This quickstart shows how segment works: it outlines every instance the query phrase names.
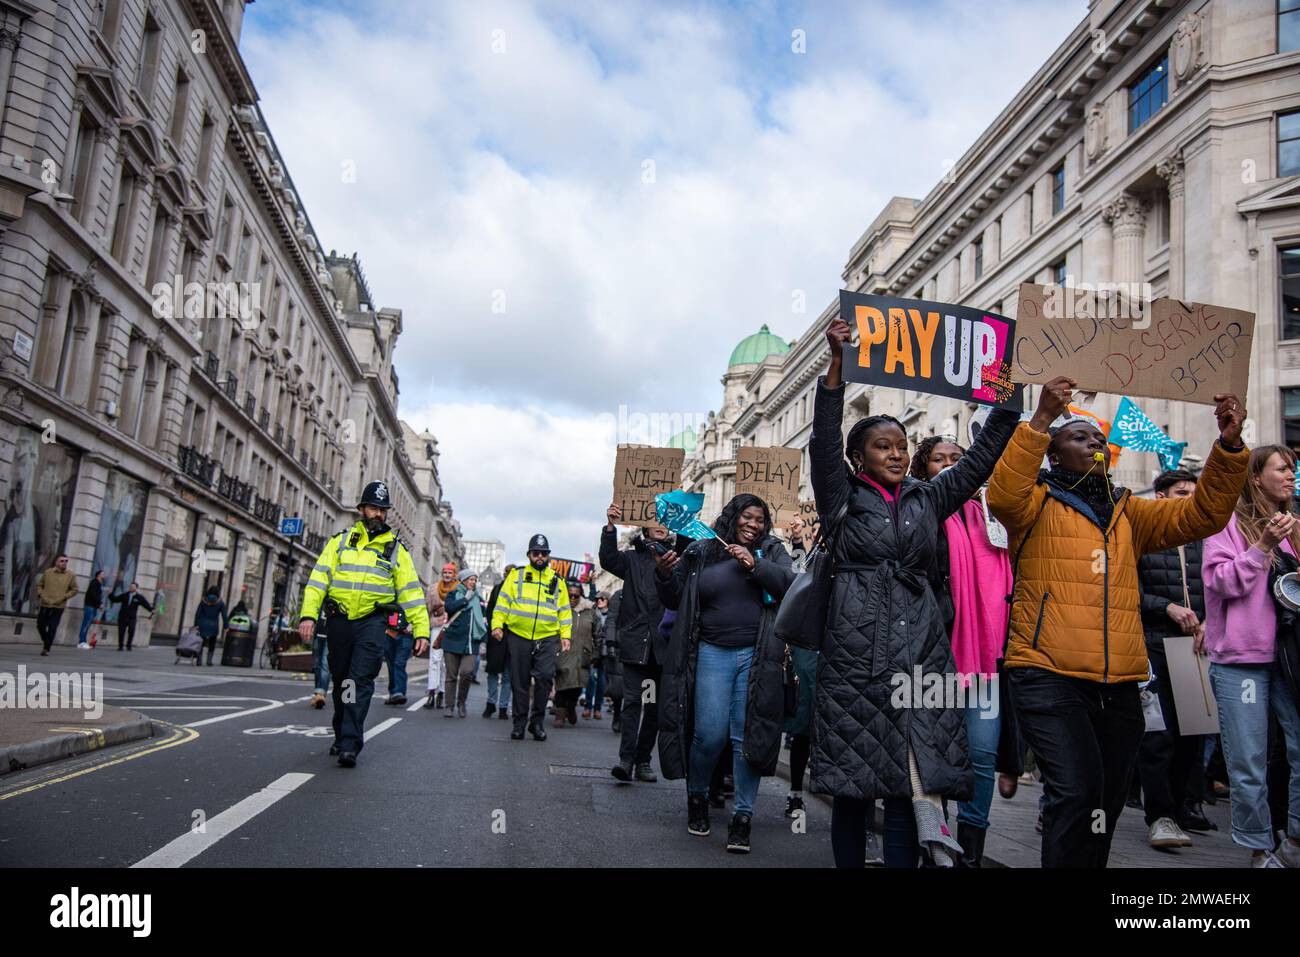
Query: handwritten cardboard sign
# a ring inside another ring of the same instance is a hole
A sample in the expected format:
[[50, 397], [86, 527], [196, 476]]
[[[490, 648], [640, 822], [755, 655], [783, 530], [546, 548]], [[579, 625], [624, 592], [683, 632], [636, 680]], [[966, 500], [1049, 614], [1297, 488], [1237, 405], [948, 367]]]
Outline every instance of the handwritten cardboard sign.
[[841, 318], [857, 330], [859, 345], [844, 345], [842, 375], [845, 380], [915, 391], [997, 406], [1019, 401], [1018, 390], [1009, 378], [1009, 359], [1016, 326], [1015, 321], [982, 310], [931, 301], [869, 295], [840, 291]]
[[1119, 302], [1114, 309], [1080, 307], [1085, 299], [1076, 300], [1073, 289], [1026, 283], [1020, 287], [1011, 376], [1016, 383], [1045, 383], [1059, 375], [1069, 375], [1081, 390], [1212, 404], [1216, 393], [1230, 392], [1242, 397], [1246, 395], [1255, 316], [1251, 313], [1226, 307], [1161, 298], [1144, 305]]
[[684, 449], [655, 448], [621, 445], [617, 448], [612, 502], [622, 509], [620, 524], [644, 527], [659, 527], [656, 517], [655, 495], [680, 487], [682, 470], [685, 454]]
[[736, 472], [736, 494], [754, 494], [768, 503], [774, 525], [784, 522], [799, 511], [798, 497], [801, 450], [783, 447], [759, 447], [743, 446], [737, 451]]

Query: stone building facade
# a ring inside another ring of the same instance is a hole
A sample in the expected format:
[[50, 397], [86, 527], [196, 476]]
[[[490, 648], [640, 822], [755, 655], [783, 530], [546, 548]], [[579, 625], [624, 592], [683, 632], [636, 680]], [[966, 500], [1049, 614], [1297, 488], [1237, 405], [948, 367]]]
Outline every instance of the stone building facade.
[[[842, 275], [847, 290], [956, 302], [1014, 317], [1020, 282], [1149, 283], [1152, 294], [1239, 308], [1256, 313], [1246, 433], [1251, 444], [1285, 443], [1300, 451], [1300, 12], [1287, 0], [1092, 0], [1086, 16], [943, 179], [922, 199], [896, 197], [887, 204], [851, 250]], [[830, 356], [823, 333], [838, 311], [837, 301], [826, 308], [787, 353], [750, 366], [743, 385], [724, 376], [725, 409], [702, 435], [687, 472], [717, 507], [727, 497], [709, 486], [708, 449], [746, 444], [806, 447], [811, 425], [812, 389]], [[936, 433], [966, 439], [973, 405], [925, 395], [849, 384], [845, 425], [869, 413], [890, 413], [904, 420], [915, 439]], [[1185, 463], [1197, 467], [1218, 432], [1209, 407], [1138, 398], [1139, 405], [1175, 439], [1189, 441]], [[1125, 450], [1115, 472], [1117, 481], [1138, 491], [1149, 488], [1159, 466], [1155, 455]], [[1121, 397], [1100, 395], [1093, 410], [1108, 418]], [[812, 497], [804, 467], [804, 496]]]
[[[443, 556], [460, 554], [460, 533], [438, 479], [436, 441], [399, 421], [393, 355], [402, 327], [401, 310], [374, 307], [358, 258], [324, 254], [257, 104], [258, 96], [238, 50], [244, 0], [0, 0], [0, 491], [6, 507], [0, 525], [0, 640], [34, 641], [33, 579], [63, 550], [84, 586], [94, 568], [105, 568], [110, 588], [134, 581], [161, 606], [136, 639], [175, 634], [189, 624], [197, 598], [208, 585], [263, 619], [276, 606], [292, 617], [307, 571], [327, 536], [349, 524], [364, 481], [385, 479], [397, 504], [391, 520], [408, 543], [423, 578]], [[281, 518], [302, 518], [300, 535], [281, 535]], [[75, 641], [76, 614], [69, 614], [59, 641]]]

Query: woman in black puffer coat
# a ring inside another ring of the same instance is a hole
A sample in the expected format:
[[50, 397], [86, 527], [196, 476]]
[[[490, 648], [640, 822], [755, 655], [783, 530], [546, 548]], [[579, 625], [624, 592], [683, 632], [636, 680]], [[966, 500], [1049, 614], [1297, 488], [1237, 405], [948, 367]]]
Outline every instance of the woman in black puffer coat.
[[[885, 798], [885, 857], [887, 866], [916, 867], [920, 850], [913, 808], [913, 793], [967, 800], [974, 790], [961, 702], [912, 707], [916, 672], [943, 678], [956, 672], [939, 605], [928, 576], [935, 559], [941, 525], [987, 480], [1019, 420], [1016, 411], [995, 410], [969, 451], [957, 465], [927, 483], [908, 476], [908, 440], [902, 425], [889, 416], [872, 416], [855, 424], [848, 437], [848, 465], [841, 430], [844, 390], [841, 378], [841, 346], [851, 337], [847, 323], [836, 319], [826, 333], [832, 348], [830, 368], [817, 387], [809, 449], [812, 485], [819, 515], [832, 527], [836, 571], [825, 636], [818, 662], [813, 717], [810, 791], [833, 795], [832, 843], [837, 867], [864, 867], [867, 814], [877, 798]], [[947, 834], [939, 843], [951, 850], [957, 843]], [[912, 761], [919, 778], [919, 788], [913, 788]]]
[[673, 550], [656, 557], [656, 590], [665, 609], [677, 611], [659, 693], [659, 749], [662, 774], [669, 779], [687, 777], [689, 833], [708, 835], [708, 792], [713, 770], [729, 736], [734, 747], [735, 810], [728, 833], [728, 851], [748, 853], [751, 816], [760, 776], [775, 774], [784, 717], [783, 644], [775, 636], [776, 610], [795, 574], [787, 550], [771, 532], [771, 514], [761, 498], [741, 494], [731, 499], [712, 527], [718, 538], [694, 542], [679, 557]]

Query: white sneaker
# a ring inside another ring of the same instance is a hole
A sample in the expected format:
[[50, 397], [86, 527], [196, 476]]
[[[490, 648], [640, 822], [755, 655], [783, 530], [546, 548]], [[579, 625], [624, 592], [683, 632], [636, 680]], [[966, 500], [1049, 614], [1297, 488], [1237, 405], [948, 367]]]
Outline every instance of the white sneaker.
[[1283, 866], [1290, 868], [1296, 868], [1300, 867], [1300, 847], [1293, 843], [1288, 839], [1284, 837], [1281, 843], [1274, 854]]
[[1192, 842], [1189, 836], [1171, 819], [1167, 817], [1163, 817], [1156, 820], [1150, 827], [1148, 841], [1151, 846], [1156, 848], [1190, 846]]
[[1252, 856], [1251, 868], [1284, 868], [1285, 866], [1272, 852], [1268, 852], [1263, 855], [1258, 857]]
[[86, 643], [79, 643], [77, 646], [79, 650], [89, 650], [90, 646]]

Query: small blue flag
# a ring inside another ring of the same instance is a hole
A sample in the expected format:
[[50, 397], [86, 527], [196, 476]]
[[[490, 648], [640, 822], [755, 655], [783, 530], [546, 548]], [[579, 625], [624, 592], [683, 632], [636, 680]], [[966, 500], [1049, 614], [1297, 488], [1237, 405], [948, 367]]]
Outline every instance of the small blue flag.
[[655, 495], [657, 521], [669, 530], [695, 540], [707, 539], [716, 537], [712, 529], [696, 517], [703, 505], [704, 497], [703, 493], [687, 493], [681, 489]]
[[1172, 470], [1177, 468], [1187, 444], [1186, 442], [1175, 442], [1128, 397], [1123, 397], [1113, 419], [1108, 441], [1115, 445], [1158, 454], [1163, 470]]

